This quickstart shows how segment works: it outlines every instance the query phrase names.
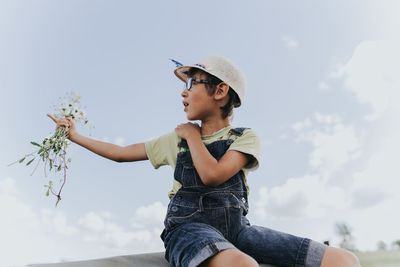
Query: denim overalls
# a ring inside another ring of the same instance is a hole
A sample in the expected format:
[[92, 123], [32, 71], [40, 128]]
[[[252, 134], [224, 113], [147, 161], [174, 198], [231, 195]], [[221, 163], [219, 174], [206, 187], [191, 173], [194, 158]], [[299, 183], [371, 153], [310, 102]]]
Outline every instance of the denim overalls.
[[[183, 138], [179, 145], [184, 151], [178, 153], [174, 177], [182, 186], [170, 201], [164, 224], [165, 228], [161, 236], [166, 249], [165, 257], [172, 266], [197, 266], [205, 260], [222, 250], [230, 248], [236, 248], [251, 256], [260, 263], [267, 263], [279, 266], [320, 266], [323, 252], [323, 245], [305, 238], [301, 238], [262, 227], [251, 225], [245, 216], [248, 211], [248, 200], [243, 171], [240, 171], [224, 183], [216, 187], [208, 187], [203, 184], [194, 166], [186, 141]], [[209, 152], [218, 160], [224, 155], [234, 139], [217, 140], [206, 146]], [[231, 129], [231, 134], [240, 136], [246, 128]]]

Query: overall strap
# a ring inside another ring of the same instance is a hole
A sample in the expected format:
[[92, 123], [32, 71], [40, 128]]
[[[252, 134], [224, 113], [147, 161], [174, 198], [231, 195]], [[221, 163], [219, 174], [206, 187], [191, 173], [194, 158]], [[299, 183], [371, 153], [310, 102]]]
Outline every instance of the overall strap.
[[184, 150], [187, 150], [189, 148], [187, 143], [186, 139], [184, 139], [182, 138], [180, 142], [178, 144], [178, 148], [184, 148]]
[[250, 129], [251, 128], [241, 127], [236, 127], [238, 128], [231, 129], [230, 132], [232, 134], [234, 134], [238, 136], [241, 136], [246, 129]]

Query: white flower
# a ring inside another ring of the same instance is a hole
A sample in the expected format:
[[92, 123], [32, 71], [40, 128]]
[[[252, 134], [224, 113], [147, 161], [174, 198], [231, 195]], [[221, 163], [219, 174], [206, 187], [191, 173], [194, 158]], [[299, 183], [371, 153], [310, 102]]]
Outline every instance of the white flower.
[[50, 146], [50, 139], [46, 139], [45, 144], [43, 144], [47, 147]]
[[74, 91], [73, 93], [72, 91], [73, 101], [73, 102], [78, 103], [80, 103], [81, 96], [80, 96]]
[[86, 113], [79, 105], [81, 97], [75, 92], [70, 93], [70, 94], [63, 98], [61, 103], [57, 105], [58, 109], [57, 113], [56, 118], [60, 118], [69, 117], [76, 123], [80, 123], [85, 124], [87, 123]]

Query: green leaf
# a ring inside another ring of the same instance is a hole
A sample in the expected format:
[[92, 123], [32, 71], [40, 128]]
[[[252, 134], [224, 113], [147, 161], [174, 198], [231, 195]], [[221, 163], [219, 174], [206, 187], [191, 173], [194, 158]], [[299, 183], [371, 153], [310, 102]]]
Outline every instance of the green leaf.
[[26, 165], [27, 166], [32, 163], [35, 159], [34, 157], [33, 159], [29, 161]]
[[22, 163], [25, 159], [25, 157], [21, 159], [20, 158], [19, 163]]
[[50, 158], [50, 170], [52, 169], [53, 163], [52, 165], [52, 160]]
[[37, 143], [32, 141], [31, 144], [36, 146], [40, 147], [42, 146]]
[[51, 190], [47, 190], [46, 195], [47, 196], [49, 196], [49, 191]]

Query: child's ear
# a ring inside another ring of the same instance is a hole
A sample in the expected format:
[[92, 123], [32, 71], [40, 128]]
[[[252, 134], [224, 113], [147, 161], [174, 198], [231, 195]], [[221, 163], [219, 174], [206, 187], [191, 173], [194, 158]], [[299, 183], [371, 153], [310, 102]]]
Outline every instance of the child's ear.
[[229, 89], [229, 85], [227, 83], [223, 82], [221, 82], [221, 83], [217, 85], [216, 90], [214, 95], [216, 100], [220, 100], [227, 96], [228, 94]]

